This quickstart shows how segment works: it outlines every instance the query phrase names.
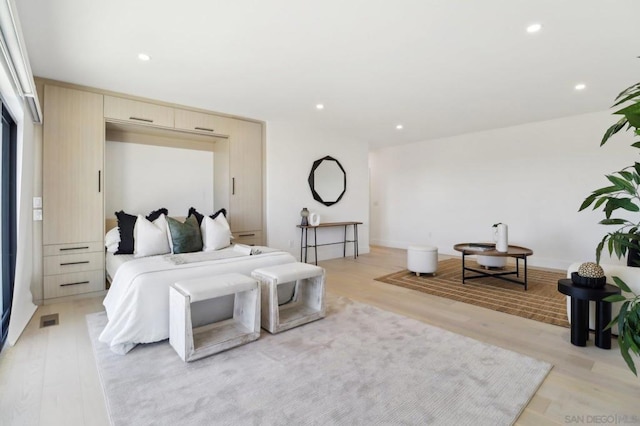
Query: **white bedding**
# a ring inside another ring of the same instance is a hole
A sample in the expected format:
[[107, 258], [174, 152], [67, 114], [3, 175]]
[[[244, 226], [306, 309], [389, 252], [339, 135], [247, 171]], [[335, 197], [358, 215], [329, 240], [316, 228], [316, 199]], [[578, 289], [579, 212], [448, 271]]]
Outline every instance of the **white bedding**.
[[262, 254], [249, 256], [238, 253], [231, 248], [216, 251], [217, 255], [204, 258], [198, 253], [179, 255], [188, 261], [182, 264], [177, 264], [169, 259], [176, 255], [160, 255], [133, 259], [121, 265], [113, 277], [110, 289], [103, 303], [106, 309], [108, 323], [98, 339], [110, 346], [111, 350], [119, 354], [125, 354], [139, 343], [149, 343], [163, 340], [169, 338], [169, 286], [177, 281], [234, 272], [250, 275], [252, 271], [258, 268], [294, 262], [297, 260], [289, 253], [261, 247]]
[[111, 252], [107, 252], [106, 255], [105, 263], [108, 281], [112, 282], [115, 275], [120, 266], [129, 261], [135, 259], [134, 255], [132, 254], [115, 255], [115, 254]]

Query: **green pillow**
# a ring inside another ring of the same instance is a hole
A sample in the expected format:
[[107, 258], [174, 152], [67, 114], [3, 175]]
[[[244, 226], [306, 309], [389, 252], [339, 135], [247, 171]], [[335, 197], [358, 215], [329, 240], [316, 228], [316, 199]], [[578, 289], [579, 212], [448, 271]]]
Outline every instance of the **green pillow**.
[[168, 223], [173, 247], [173, 253], [175, 254], [201, 251], [203, 247], [201, 232], [197, 220], [194, 216], [190, 216], [182, 223], [170, 217], [166, 218]]

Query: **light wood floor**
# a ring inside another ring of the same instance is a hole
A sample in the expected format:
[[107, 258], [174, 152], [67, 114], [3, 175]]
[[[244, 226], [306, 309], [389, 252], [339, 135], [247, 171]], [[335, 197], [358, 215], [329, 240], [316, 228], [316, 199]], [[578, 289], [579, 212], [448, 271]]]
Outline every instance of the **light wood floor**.
[[[594, 423], [597, 418], [588, 416], [618, 416], [618, 422], [640, 423], [640, 381], [626, 367], [618, 351], [616, 341], [611, 351], [599, 349], [593, 346], [593, 335], [587, 348], [578, 348], [569, 343], [570, 330], [453, 301], [374, 281], [376, 277], [402, 269], [406, 266], [406, 254], [404, 250], [373, 247], [371, 252], [358, 258], [337, 259], [321, 262], [328, 272], [328, 291], [335, 295], [344, 296], [429, 323], [469, 337], [546, 361], [555, 366], [516, 423], [523, 425]], [[104, 400], [85, 323], [85, 314], [102, 310], [101, 298], [94, 298], [40, 307], [15, 347], [5, 349], [0, 355], [0, 425], [108, 425]], [[56, 312], [60, 314], [60, 325], [39, 329], [39, 316]]]

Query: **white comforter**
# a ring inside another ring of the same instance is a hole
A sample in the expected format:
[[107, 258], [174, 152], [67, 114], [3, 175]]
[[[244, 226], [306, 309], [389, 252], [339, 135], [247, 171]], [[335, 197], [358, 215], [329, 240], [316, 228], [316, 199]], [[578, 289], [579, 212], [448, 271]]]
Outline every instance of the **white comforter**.
[[182, 254], [178, 260], [175, 255], [161, 255], [135, 259], [122, 265], [116, 273], [104, 302], [108, 319], [107, 325], [101, 334], [99, 340], [109, 345], [111, 350], [119, 354], [125, 354], [139, 343], [149, 343], [163, 340], [169, 338], [169, 286], [177, 281], [234, 272], [250, 275], [252, 271], [258, 268], [294, 262], [297, 260], [289, 253], [261, 247], [263, 254], [253, 255], [242, 255], [230, 248], [217, 251], [217, 255], [205, 253]]

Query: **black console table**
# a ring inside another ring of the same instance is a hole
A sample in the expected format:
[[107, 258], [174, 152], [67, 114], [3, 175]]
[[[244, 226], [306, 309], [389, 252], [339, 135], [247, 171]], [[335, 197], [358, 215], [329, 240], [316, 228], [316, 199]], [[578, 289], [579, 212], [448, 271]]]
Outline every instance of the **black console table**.
[[[332, 222], [322, 223], [316, 226], [308, 225], [297, 225], [297, 227], [301, 228], [301, 254], [300, 259], [306, 263], [307, 261], [308, 248], [312, 247], [315, 251], [315, 263], [317, 266], [317, 247], [320, 246], [342, 244], [343, 246], [343, 257], [346, 257], [346, 247], [347, 243], [354, 243], [354, 260], [358, 255], [358, 231], [357, 227], [363, 223], [361, 222], [347, 221], [349, 222]], [[329, 227], [344, 227], [344, 236], [343, 241], [333, 242], [321, 244], [317, 244], [317, 228], [326, 228]], [[347, 240], [347, 229], [349, 226], [353, 226], [353, 240]], [[308, 244], [308, 233], [309, 229], [313, 229], [313, 244]]]
[[558, 291], [566, 295], [571, 297], [571, 344], [578, 346], [585, 346], [588, 339], [589, 327], [589, 301], [596, 301], [595, 345], [600, 348], [605, 349], [611, 349], [611, 329], [604, 330], [611, 320], [611, 303], [602, 300], [607, 297], [621, 292], [618, 287], [608, 284], [603, 288], [592, 288], [575, 285], [571, 279], [560, 279], [558, 282]]

